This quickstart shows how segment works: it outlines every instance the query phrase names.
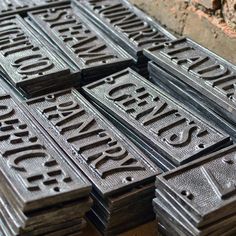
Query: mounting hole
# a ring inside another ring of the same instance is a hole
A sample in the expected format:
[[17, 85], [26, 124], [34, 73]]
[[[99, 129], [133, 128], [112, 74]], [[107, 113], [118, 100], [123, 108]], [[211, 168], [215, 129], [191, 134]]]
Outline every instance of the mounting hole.
[[58, 187], [54, 187], [53, 191], [54, 190], [56, 192], [60, 192], [60, 188]]
[[205, 147], [204, 144], [203, 145], [202, 143], [197, 146], [202, 149], [203, 148]]
[[105, 79], [105, 82], [111, 84], [115, 81], [114, 80], [112, 77], [109, 77]]
[[50, 94], [51, 95], [47, 95], [47, 99], [54, 99], [54, 95]]
[[192, 194], [188, 191], [184, 190], [180, 193], [184, 196], [185, 196], [190, 200], [194, 199], [193, 198], [193, 194]]
[[55, 100], [55, 96], [52, 94], [48, 94], [50, 95], [45, 96], [45, 100], [51, 102], [49, 101], [54, 101]]
[[134, 179], [130, 176], [126, 177], [126, 179], [127, 182], [132, 182], [133, 180]]

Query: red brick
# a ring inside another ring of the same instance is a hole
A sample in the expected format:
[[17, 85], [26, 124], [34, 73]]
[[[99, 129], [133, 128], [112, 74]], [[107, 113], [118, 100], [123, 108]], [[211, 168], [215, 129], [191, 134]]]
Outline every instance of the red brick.
[[224, 2], [224, 3], [222, 7], [223, 9], [223, 15], [225, 20], [228, 24], [229, 25], [235, 29], [236, 29], [236, 1], [234, 0], [227, 0], [225, 1]]
[[208, 9], [215, 10], [219, 9], [221, 6], [221, 1], [219, 0], [191, 0], [194, 2], [198, 3], [202, 5], [206, 8]]

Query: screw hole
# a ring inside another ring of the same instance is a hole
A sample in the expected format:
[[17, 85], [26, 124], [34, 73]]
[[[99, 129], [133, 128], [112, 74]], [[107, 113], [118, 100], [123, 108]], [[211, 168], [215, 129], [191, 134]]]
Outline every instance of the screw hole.
[[134, 180], [133, 179], [131, 176], [127, 176], [129, 177], [126, 177], [126, 181], [130, 182]]
[[55, 96], [52, 94], [48, 94], [50, 95], [45, 96], [45, 100], [51, 102], [49, 101], [54, 101], [55, 100]]
[[199, 144], [198, 147], [202, 149], [203, 148], [205, 147], [204, 144]]
[[180, 193], [184, 196], [185, 196], [190, 200], [194, 199], [193, 198], [193, 194], [192, 194], [188, 191], [184, 190]]
[[47, 99], [54, 99], [54, 96], [51, 94], [47, 96]]
[[54, 191], [56, 192], [60, 192], [60, 188], [58, 187], [54, 187]]

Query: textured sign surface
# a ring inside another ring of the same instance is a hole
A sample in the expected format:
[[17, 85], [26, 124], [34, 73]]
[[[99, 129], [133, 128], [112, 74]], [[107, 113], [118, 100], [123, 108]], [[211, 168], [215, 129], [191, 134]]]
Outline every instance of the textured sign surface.
[[26, 101], [26, 105], [35, 118], [36, 118], [69, 155], [74, 161], [77, 166], [82, 169], [85, 174], [93, 183], [97, 188], [100, 193], [108, 195], [114, 192], [120, 191], [125, 188], [129, 188], [138, 184], [151, 180], [155, 175], [160, 173], [160, 170], [150, 161], [130, 142], [99, 114], [85, 100], [76, 90], [67, 90]]
[[0, 95], [0, 121], [1, 125], [0, 130], [0, 156], [1, 176], [6, 181], [2, 183], [9, 186], [12, 194], [17, 196], [18, 205], [23, 210], [30, 210], [41, 207], [40, 208], [63, 201], [77, 197], [76, 194], [82, 194], [88, 192], [89, 185], [78, 170], [77, 175], [65, 162], [65, 156], [57, 151], [55, 149], [40, 133], [36, 131], [37, 129], [19, 108], [19, 107], [13, 100], [10, 95], [4, 95]]
[[236, 67], [228, 62], [188, 39], [184, 38], [182, 39], [174, 40], [167, 43], [157, 45], [145, 50], [145, 54], [152, 60], [160, 65], [183, 81], [188, 84], [201, 93], [207, 96], [211, 100], [215, 102], [215, 105], [219, 105], [233, 115], [231, 115], [235, 121], [236, 107], [235, 85], [236, 81]]
[[231, 214], [235, 211], [236, 199], [236, 146], [233, 145], [199, 160], [165, 174], [160, 177], [156, 182], [164, 184], [166, 190], [172, 194], [175, 199], [180, 202], [183, 207], [187, 209], [193, 216], [191, 220], [195, 219], [195, 224], [198, 225], [206, 224], [210, 222]]
[[[68, 55], [79, 68], [82, 72], [83, 69], [92, 69], [98, 67], [101, 69], [115, 63], [118, 68], [122, 62], [128, 64], [130, 60], [127, 54], [117, 48], [115, 44], [110, 41], [107, 37], [103, 35], [91, 25], [81, 13], [76, 12], [75, 7], [73, 10], [70, 5], [64, 5], [66, 6], [55, 7], [30, 13], [30, 18], [46, 33], [49, 38], [55, 42], [62, 51]], [[98, 73], [102, 73], [99, 70]]]
[[110, 111], [117, 119], [121, 120], [136, 133], [142, 136], [152, 146], [160, 153], [164, 155], [175, 163], [180, 164], [187, 162], [194, 158], [198, 157], [217, 147], [229, 138], [220, 131], [209, 125], [198, 117], [195, 116], [165, 96], [154, 86], [129, 68], [119, 73], [117, 73], [106, 78], [90, 84], [84, 87], [85, 92], [96, 102], [103, 105], [104, 109]]

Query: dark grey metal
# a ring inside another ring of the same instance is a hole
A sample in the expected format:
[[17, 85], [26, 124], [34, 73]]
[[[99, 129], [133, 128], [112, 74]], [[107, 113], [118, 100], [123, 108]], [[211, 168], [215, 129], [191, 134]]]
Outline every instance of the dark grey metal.
[[177, 165], [183, 164], [217, 149], [224, 145], [229, 145], [229, 137], [222, 131], [210, 125], [202, 118], [189, 111], [183, 106], [181, 106], [175, 102], [166, 94], [159, 90], [152, 84], [130, 69], [127, 69], [113, 75], [83, 87], [84, 91], [91, 99], [110, 113], [124, 124], [158, 153]]

